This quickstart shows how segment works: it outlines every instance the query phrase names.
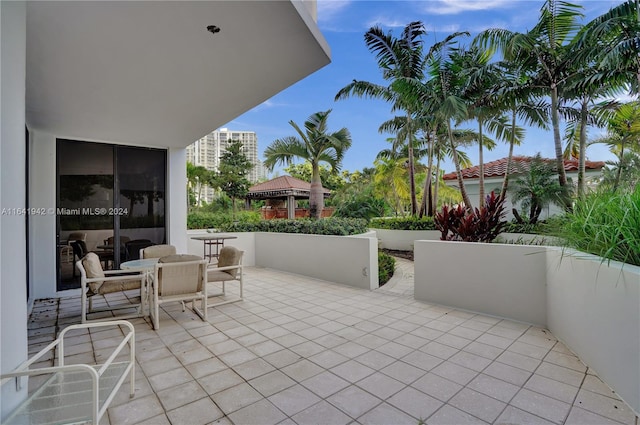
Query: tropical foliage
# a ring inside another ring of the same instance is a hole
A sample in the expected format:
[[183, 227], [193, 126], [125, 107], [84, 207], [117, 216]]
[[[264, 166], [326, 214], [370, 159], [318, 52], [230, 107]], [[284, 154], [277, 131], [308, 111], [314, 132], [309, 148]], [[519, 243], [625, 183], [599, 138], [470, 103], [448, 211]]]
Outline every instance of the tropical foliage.
[[213, 181], [214, 185], [223, 191], [232, 201], [232, 213], [235, 214], [236, 210], [236, 199], [244, 197], [247, 193], [250, 185], [247, 176], [253, 167], [253, 165], [244, 154], [242, 142], [235, 140], [229, 142], [225, 151], [221, 156], [218, 172], [214, 176]]
[[506, 224], [504, 206], [504, 200], [492, 192], [486, 197], [485, 205], [472, 211], [460, 205], [453, 207], [446, 205], [436, 215], [434, 219], [436, 227], [441, 233], [441, 240], [452, 241], [479, 242], [491, 242], [498, 236]]
[[[523, 171], [514, 182], [510, 191], [512, 201], [514, 204], [519, 203], [528, 222], [534, 224], [537, 222], [543, 210], [551, 204], [561, 206], [565, 205], [570, 195], [569, 189], [560, 185], [556, 178], [556, 170], [554, 166], [543, 160], [539, 153], [528, 163], [528, 169]], [[514, 211], [514, 214], [519, 221], [524, 221], [518, 213]]]
[[383, 252], [378, 251], [378, 269], [379, 285], [381, 286], [385, 284], [393, 277], [395, 268], [395, 258]]
[[606, 259], [619, 261], [640, 266], [640, 186], [636, 186], [634, 190], [625, 192], [620, 191], [616, 192], [605, 191], [590, 193], [585, 198], [577, 200], [572, 213], [566, 216], [563, 226], [559, 228], [559, 236], [563, 238], [570, 247], [600, 256]]
[[271, 170], [278, 164], [289, 165], [296, 158], [309, 162], [312, 168], [310, 197], [309, 201], [311, 218], [320, 218], [324, 204], [323, 188], [320, 176], [320, 164], [325, 163], [329, 165], [332, 172], [339, 172], [344, 155], [351, 145], [351, 134], [345, 127], [335, 132], [328, 133], [328, 118], [331, 110], [321, 112], [317, 112], [311, 115], [304, 124], [304, 132], [294, 121], [288, 121], [298, 135], [274, 140], [266, 149], [264, 153], [265, 157], [264, 165]]

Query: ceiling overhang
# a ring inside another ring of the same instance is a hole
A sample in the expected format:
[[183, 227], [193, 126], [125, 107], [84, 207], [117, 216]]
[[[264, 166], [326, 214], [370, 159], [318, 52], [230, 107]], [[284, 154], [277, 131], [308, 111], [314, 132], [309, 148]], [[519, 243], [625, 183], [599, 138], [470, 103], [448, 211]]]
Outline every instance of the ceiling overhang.
[[[59, 137], [165, 147], [184, 147], [264, 101], [330, 62], [330, 50], [304, 2], [263, 1], [135, 1], [27, 2], [27, 123], [29, 128], [53, 134]], [[221, 31], [214, 34], [206, 28], [215, 24]]]

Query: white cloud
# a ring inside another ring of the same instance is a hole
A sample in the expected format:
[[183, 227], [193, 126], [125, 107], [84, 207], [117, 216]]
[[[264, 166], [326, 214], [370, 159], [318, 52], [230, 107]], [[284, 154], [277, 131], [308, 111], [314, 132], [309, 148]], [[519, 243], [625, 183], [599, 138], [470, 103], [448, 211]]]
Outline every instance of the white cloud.
[[462, 12], [487, 10], [505, 7], [509, 6], [513, 4], [513, 0], [436, 0], [428, 2], [430, 4], [426, 7], [426, 11], [433, 14], [448, 15], [452, 15], [462, 13]]
[[368, 28], [375, 26], [390, 28], [404, 28], [409, 21], [396, 19], [388, 17], [383, 16], [379, 16], [370, 20], [366, 25], [367, 29]]
[[348, 7], [352, 0], [318, 0], [317, 3], [318, 20], [323, 21], [334, 18], [337, 14], [341, 13], [344, 9]]

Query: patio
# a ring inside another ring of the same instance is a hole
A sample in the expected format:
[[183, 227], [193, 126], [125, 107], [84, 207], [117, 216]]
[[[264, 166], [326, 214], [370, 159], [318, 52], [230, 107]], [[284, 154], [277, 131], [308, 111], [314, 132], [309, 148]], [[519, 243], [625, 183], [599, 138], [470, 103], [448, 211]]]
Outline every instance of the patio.
[[[421, 418], [428, 424], [498, 423], [567, 424], [636, 424], [632, 411], [576, 357], [544, 329], [416, 301], [408, 294], [408, 285], [398, 282], [384, 290], [368, 291], [264, 268], [246, 267], [245, 272], [245, 301], [209, 309], [209, 324], [200, 320], [190, 309], [182, 313], [180, 303], [165, 305], [160, 330], [154, 331], [145, 319], [132, 320], [136, 328], [136, 398], [130, 399], [122, 387], [101, 424], [207, 424], [211, 423], [258, 424], [417, 424]], [[77, 298], [37, 300], [29, 322], [29, 354], [33, 355], [66, 325], [79, 322], [80, 302]], [[75, 362], [100, 362], [108, 348], [116, 343], [111, 330], [76, 335], [68, 341]], [[126, 301], [122, 294], [108, 299], [112, 304]], [[403, 276], [413, 276], [403, 265]], [[30, 386], [35, 388], [39, 381], [31, 379]]]

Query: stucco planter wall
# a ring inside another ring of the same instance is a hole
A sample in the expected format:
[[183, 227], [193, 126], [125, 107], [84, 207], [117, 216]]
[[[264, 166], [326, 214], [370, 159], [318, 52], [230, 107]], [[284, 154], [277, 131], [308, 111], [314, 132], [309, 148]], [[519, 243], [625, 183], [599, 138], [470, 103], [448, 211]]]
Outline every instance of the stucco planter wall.
[[547, 248], [547, 327], [619, 394], [636, 412], [640, 412], [640, 267], [613, 261], [608, 263], [596, 256], [553, 248]]
[[[353, 236], [330, 236], [301, 234], [240, 232], [234, 233], [225, 232], [225, 235], [235, 235], [237, 239], [226, 240], [225, 245], [234, 246], [244, 251], [243, 262], [245, 266], [266, 267], [361, 288], [374, 289], [378, 287], [377, 241], [375, 231]], [[188, 230], [188, 253], [203, 256], [203, 241], [190, 239], [195, 236], [212, 235], [204, 230]]]
[[371, 237], [352, 237], [300, 234], [268, 233], [255, 233], [256, 266], [266, 267], [303, 275], [365, 289], [374, 289], [378, 287], [377, 241]]
[[441, 232], [433, 230], [398, 230], [382, 229], [374, 228], [375, 231], [380, 242], [379, 247], [387, 249], [409, 251], [413, 251], [414, 247], [414, 241], [419, 240], [440, 240]]
[[434, 241], [416, 241], [414, 247], [415, 283], [414, 293], [416, 299], [487, 314], [510, 318], [516, 320], [544, 326], [546, 322], [546, 261], [545, 248], [536, 246]]

